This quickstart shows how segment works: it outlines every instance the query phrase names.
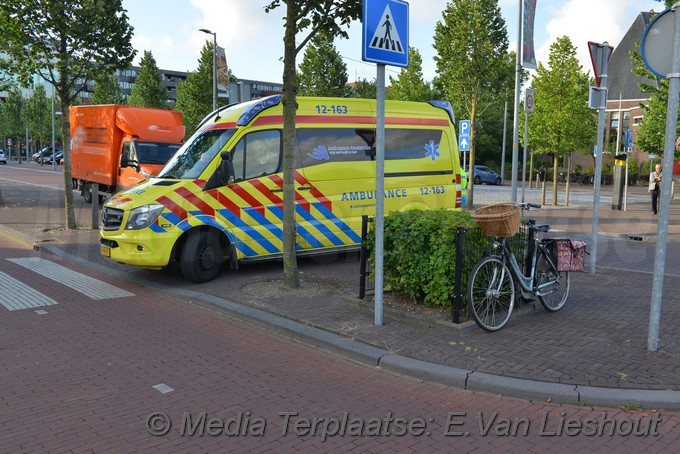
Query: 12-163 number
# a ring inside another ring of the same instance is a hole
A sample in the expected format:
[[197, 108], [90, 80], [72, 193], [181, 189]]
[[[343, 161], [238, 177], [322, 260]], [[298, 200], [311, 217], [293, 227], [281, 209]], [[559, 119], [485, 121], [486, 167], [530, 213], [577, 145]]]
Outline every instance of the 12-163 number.
[[420, 191], [422, 195], [437, 194], [444, 194], [445, 190], [445, 186], [433, 186], [431, 187], [422, 187], [421, 186]]
[[317, 105], [316, 108], [318, 113], [323, 115], [332, 114], [344, 115], [348, 113], [348, 108], [344, 105], [329, 105], [331, 106], [323, 105]]

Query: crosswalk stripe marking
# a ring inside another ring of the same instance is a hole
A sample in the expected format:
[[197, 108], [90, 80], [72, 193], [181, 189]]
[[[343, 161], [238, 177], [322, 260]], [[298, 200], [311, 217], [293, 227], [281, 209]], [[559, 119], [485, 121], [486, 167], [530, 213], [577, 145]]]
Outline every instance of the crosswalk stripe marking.
[[24, 283], [0, 271], [0, 280], [3, 284], [3, 289], [0, 293], [0, 304], [10, 311], [46, 306], [58, 304], [55, 300], [41, 293]]
[[125, 297], [134, 296], [134, 294], [99, 280], [75, 271], [48, 260], [37, 257], [29, 257], [27, 258], [13, 258], [8, 260], [24, 267], [56, 282], [63, 284], [88, 297], [95, 300]]

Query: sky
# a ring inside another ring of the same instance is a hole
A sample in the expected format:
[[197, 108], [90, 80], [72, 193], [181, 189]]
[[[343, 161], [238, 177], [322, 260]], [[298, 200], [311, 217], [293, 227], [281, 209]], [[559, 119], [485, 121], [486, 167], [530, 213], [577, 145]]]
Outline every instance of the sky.
[[[225, 48], [228, 65], [237, 78], [281, 83], [283, 67], [283, 20], [285, 5], [265, 14], [264, 8], [272, 0], [122, 0], [134, 33], [132, 43], [137, 53], [133, 64], [138, 65], [144, 51], [151, 51], [160, 69], [180, 71], [194, 71], [197, 67], [201, 49], [207, 40], [212, 41], [213, 37], [197, 30], [204, 28], [216, 32], [218, 46]], [[550, 46], [557, 37], [567, 35], [577, 48], [577, 55], [585, 71], [593, 72], [587, 45], [588, 41], [601, 43], [606, 41], [615, 48], [641, 11], [664, 10], [663, 2], [650, 0], [537, 0], [534, 37], [537, 62], [547, 65]], [[433, 41], [435, 27], [447, 5], [448, 0], [410, 0], [409, 5], [409, 46], [417, 48], [423, 59], [423, 77], [430, 82], [436, 75]], [[376, 65], [362, 61], [362, 26], [357, 20], [348, 29], [349, 39], [336, 39], [335, 45], [347, 67], [349, 81], [365, 79], [371, 81], [376, 77]], [[509, 50], [516, 51], [518, 38], [518, 12], [520, 0], [498, 0], [508, 30]], [[386, 66], [387, 79], [398, 76], [400, 67]], [[301, 53], [296, 63], [303, 61]]]

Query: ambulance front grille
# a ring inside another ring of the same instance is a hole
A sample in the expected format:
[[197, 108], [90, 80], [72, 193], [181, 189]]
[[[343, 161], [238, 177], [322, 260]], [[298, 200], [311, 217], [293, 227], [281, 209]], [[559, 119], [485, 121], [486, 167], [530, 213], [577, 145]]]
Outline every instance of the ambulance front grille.
[[119, 209], [105, 207], [102, 211], [102, 226], [104, 230], [117, 230], [121, 227], [124, 211]]

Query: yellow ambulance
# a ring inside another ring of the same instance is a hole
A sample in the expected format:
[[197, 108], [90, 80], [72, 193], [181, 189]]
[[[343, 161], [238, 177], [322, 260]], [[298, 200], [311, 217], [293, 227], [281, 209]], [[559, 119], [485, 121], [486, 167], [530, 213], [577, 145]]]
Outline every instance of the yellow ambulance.
[[[195, 133], [170, 160], [157, 176], [112, 197], [103, 205], [100, 245], [101, 253], [118, 262], [158, 270], [176, 262], [187, 280], [205, 282], [216, 277], [225, 261], [236, 267], [239, 262], [281, 257], [283, 250], [283, 120], [281, 96], [276, 95], [218, 109], [206, 118]], [[375, 215], [376, 163], [376, 100], [336, 98], [298, 98], [297, 125], [295, 150], [296, 248], [299, 255], [356, 249], [360, 246], [362, 215]], [[447, 101], [414, 102], [387, 101], [385, 108], [384, 212], [416, 209], [461, 208], [461, 175], [452, 107]]]

